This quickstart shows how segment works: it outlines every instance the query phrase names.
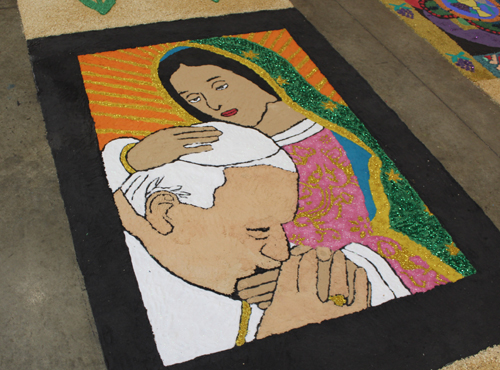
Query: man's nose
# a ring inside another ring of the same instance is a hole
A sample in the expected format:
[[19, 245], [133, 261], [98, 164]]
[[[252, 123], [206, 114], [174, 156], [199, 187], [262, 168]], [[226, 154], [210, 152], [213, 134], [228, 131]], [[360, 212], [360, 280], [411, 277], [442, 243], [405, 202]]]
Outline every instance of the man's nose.
[[289, 244], [284, 231], [280, 224], [269, 236], [266, 241], [267, 242], [261, 250], [261, 254], [274, 260], [282, 262], [287, 260], [290, 256], [289, 251]]

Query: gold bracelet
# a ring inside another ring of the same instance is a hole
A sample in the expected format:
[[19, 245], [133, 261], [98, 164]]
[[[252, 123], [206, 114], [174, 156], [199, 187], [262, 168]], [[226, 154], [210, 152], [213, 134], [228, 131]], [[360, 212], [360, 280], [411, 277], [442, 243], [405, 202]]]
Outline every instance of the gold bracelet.
[[131, 174], [135, 173], [137, 171], [128, 163], [127, 159], [127, 155], [130, 150], [134, 147], [135, 147], [136, 143], [132, 143], [127, 145], [122, 149], [122, 151], [120, 155], [120, 160], [125, 169]]

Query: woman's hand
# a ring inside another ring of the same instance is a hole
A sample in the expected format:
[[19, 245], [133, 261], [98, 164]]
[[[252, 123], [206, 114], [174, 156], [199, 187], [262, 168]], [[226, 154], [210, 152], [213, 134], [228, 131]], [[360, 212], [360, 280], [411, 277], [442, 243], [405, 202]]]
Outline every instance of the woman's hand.
[[330, 272], [329, 297], [324, 303], [320, 298], [321, 293], [317, 290], [324, 283], [320, 283], [321, 263], [326, 262], [324, 256], [312, 249], [305, 253], [297, 255], [292, 255], [289, 260], [283, 263], [272, 302], [265, 312], [257, 334], [258, 339], [274, 334], [279, 334], [312, 323], [319, 323], [325, 320], [331, 319], [362, 310], [368, 307], [369, 291], [369, 285], [366, 272], [363, 268], [356, 267], [352, 272], [342, 252], [337, 250], [330, 260], [331, 266]]
[[[177, 127], [165, 129], [154, 133], [145, 138], [127, 153], [127, 159], [128, 162], [131, 167], [138, 171], [146, 170], [158, 167], [167, 163], [171, 163], [180, 157], [187, 154], [204, 152], [212, 150], [211, 143], [216, 142], [222, 133], [213, 127]], [[192, 144], [203, 144], [193, 147], [191, 147]]]

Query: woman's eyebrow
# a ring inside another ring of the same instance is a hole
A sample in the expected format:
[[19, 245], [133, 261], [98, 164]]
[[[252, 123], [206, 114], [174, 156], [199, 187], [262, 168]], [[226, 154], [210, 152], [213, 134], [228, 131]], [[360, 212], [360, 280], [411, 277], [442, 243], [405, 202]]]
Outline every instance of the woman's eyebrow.
[[209, 78], [206, 82], [208, 82], [212, 80], [220, 77], [221, 76], [217, 76]]

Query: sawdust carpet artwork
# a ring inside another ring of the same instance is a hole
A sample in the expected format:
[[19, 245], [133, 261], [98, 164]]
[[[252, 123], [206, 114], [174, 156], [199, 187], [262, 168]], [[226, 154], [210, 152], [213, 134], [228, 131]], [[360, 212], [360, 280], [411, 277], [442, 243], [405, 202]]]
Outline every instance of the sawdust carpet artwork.
[[495, 0], [450, 0], [412, 0], [407, 2], [397, 3], [387, 0], [381, 0], [385, 5], [395, 13], [420, 36], [432, 44], [440, 54], [453, 64], [462, 74], [477, 84], [498, 103], [500, 103], [500, 3]]
[[[184, 17], [184, 9], [174, 6], [159, 19], [120, 17], [120, 2], [77, 3], [81, 14], [94, 21], [61, 28], [55, 21], [52, 26], [35, 21], [29, 9], [21, 7], [41, 103], [75, 245], [108, 368], [132, 368], [321, 368], [328, 362], [344, 368], [404, 368], [416, 352], [428, 352], [410, 365], [434, 369], [463, 356], [464, 350], [475, 352], [464, 343], [449, 351], [449, 333], [467, 333], [471, 340], [484, 333], [476, 346], [492, 344], [494, 335], [485, 330], [488, 311], [480, 323], [463, 315], [471, 309], [481, 310], [492, 294], [486, 283], [497, 230], [420, 142], [347, 63], [299, 13], [283, 1], [271, 8], [259, 2], [245, 3], [243, 12], [229, 2], [205, 1], [201, 7], [208, 10], [203, 18]], [[480, 300], [468, 299], [471, 289], [480, 294]], [[96, 17], [102, 17], [101, 31], [97, 26]]]

